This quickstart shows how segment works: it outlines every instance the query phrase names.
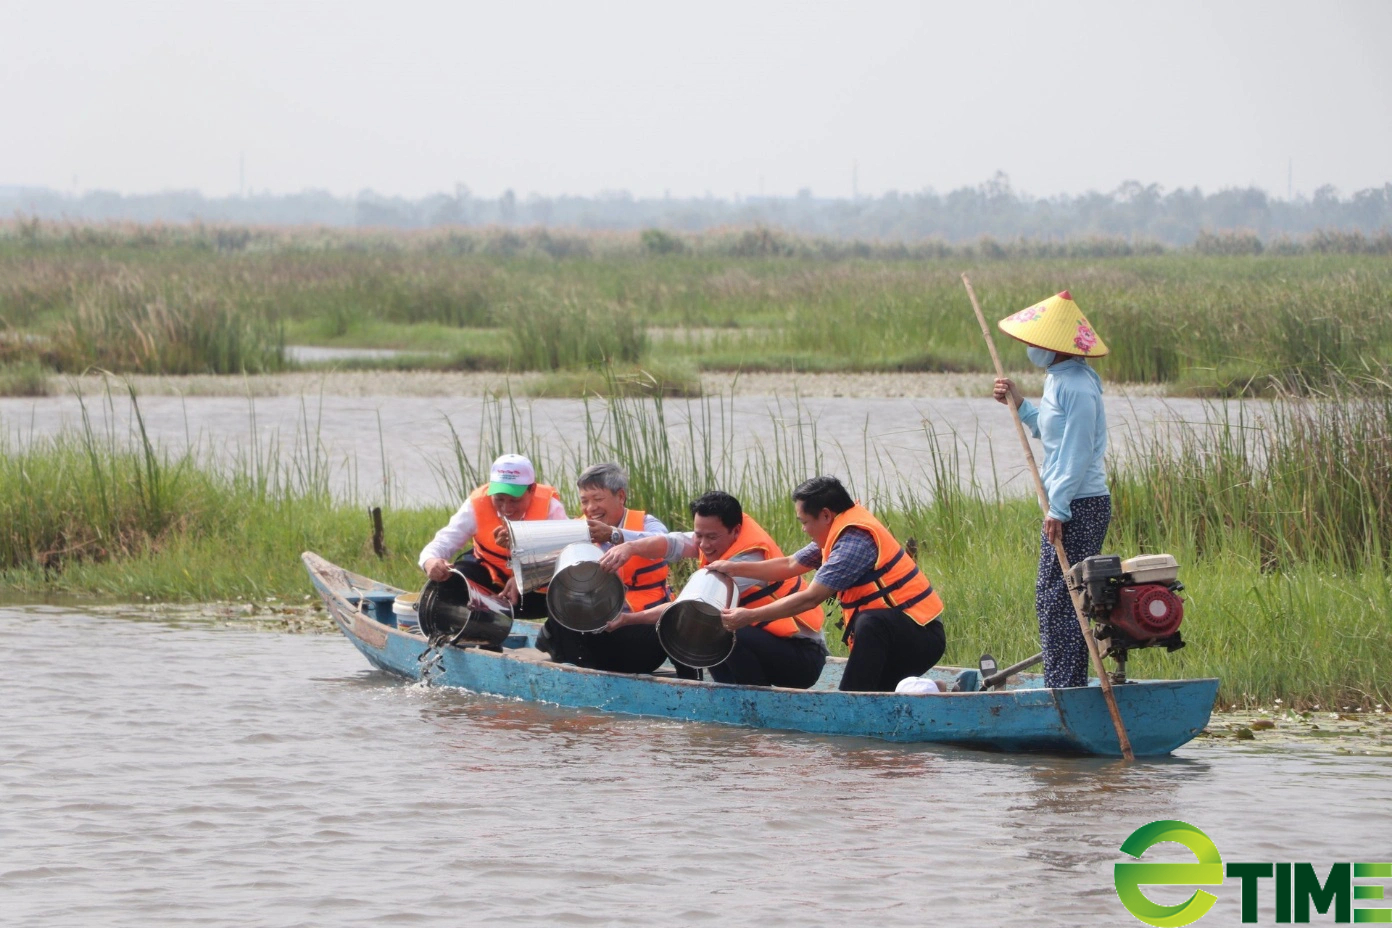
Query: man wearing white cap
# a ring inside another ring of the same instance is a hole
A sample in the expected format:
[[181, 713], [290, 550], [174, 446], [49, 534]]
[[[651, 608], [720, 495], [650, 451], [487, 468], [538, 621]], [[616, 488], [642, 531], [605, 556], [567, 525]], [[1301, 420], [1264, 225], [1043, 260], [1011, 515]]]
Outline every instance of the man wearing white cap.
[[[525, 456], [505, 453], [492, 464], [488, 483], [475, 489], [450, 520], [421, 551], [418, 564], [432, 581], [448, 580], [453, 555], [472, 540], [473, 546], [453, 566], [471, 580], [510, 599], [517, 595], [509, 563], [509, 539], [503, 519], [512, 521], [566, 519], [567, 515], [554, 487], [536, 482], [535, 469]], [[520, 618], [546, 618], [546, 594], [532, 591], [522, 596], [514, 613]]]

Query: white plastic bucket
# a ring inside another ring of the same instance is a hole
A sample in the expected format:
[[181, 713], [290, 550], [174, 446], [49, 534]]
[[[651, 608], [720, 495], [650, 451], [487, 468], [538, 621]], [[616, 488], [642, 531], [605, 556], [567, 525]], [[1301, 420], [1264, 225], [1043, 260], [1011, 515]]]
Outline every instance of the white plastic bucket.
[[895, 693], [903, 695], [921, 695], [938, 694], [944, 691], [938, 682], [929, 678], [921, 677], [908, 677], [900, 681], [896, 686]]
[[398, 627], [404, 630], [419, 630], [418, 608], [420, 592], [414, 593], [404, 593], [396, 597], [393, 603], [392, 609]]

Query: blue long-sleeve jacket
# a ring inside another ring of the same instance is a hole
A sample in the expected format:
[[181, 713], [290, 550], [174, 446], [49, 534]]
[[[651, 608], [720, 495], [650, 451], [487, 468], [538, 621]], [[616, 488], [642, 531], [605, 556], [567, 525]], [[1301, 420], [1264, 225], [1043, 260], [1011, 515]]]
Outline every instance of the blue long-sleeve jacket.
[[1043, 444], [1042, 481], [1049, 500], [1049, 516], [1063, 522], [1071, 520], [1071, 505], [1074, 500], [1107, 494], [1104, 460], [1107, 443], [1107, 430], [1101, 379], [1082, 358], [1074, 358], [1050, 366], [1047, 370], [1043, 394], [1038, 407], [1026, 399], [1019, 410], [1023, 422]]

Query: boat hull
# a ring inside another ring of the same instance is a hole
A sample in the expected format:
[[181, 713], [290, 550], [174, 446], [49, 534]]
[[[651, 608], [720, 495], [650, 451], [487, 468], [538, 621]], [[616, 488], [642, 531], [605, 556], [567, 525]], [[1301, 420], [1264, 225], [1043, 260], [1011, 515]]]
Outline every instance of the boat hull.
[[[560, 706], [691, 721], [908, 742], [957, 744], [1002, 751], [1034, 751], [1120, 756], [1118, 741], [1100, 689], [1096, 686], [1062, 689], [1023, 686], [1002, 691], [921, 696], [735, 686], [644, 675], [617, 674], [519, 657], [516, 648], [531, 644], [536, 626], [528, 626], [508, 641], [501, 652], [455, 647], [445, 649], [432, 682], [485, 694], [545, 702]], [[1139, 682], [1113, 687], [1136, 756], [1164, 756], [1193, 738], [1207, 726], [1219, 681], [1211, 679]], [[345, 591], [320, 564], [348, 577], [352, 576], [308, 553], [305, 564], [337, 626], [373, 666], [407, 679], [420, 679], [423, 639], [375, 620], [355, 607], [352, 590]], [[376, 583], [371, 589], [385, 593], [391, 589]]]

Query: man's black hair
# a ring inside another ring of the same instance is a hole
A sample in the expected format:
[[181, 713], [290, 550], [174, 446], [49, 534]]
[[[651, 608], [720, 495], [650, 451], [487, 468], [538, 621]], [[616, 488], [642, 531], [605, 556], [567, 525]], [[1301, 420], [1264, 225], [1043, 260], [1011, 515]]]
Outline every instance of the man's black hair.
[[690, 503], [691, 514], [718, 518], [727, 529], [732, 531], [738, 529], [742, 523], [743, 513], [741, 504], [737, 498], [725, 492], [716, 490], [707, 492]]
[[837, 477], [824, 475], [808, 479], [799, 485], [793, 492], [793, 501], [802, 503], [803, 511], [811, 516], [815, 516], [828, 509], [838, 515], [853, 507], [854, 501]]

